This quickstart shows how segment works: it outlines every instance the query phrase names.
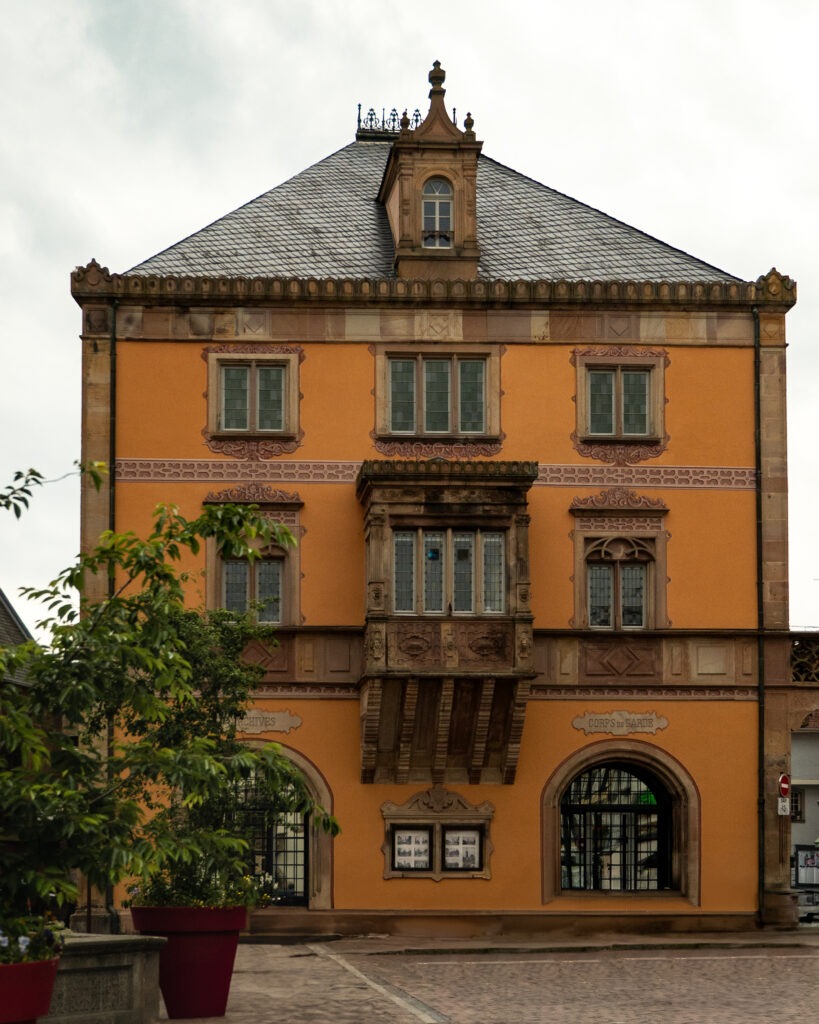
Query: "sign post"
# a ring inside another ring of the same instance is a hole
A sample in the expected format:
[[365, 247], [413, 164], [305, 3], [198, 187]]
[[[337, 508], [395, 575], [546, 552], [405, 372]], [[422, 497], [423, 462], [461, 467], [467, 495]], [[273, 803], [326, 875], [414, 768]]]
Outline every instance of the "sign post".
[[782, 817], [790, 815], [790, 803], [791, 783], [790, 776], [785, 773], [780, 773], [778, 781], [778, 815]]

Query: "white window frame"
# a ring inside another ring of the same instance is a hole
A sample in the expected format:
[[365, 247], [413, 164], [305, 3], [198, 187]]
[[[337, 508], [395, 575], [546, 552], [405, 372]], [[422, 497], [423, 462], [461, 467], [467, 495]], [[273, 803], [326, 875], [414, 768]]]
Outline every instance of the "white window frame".
[[421, 235], [423, 248], [432, 249], [452, 249], [454, 239], [454, 190], [452, 184], [446, 179], [440, 176], [435, 176], [428, 179], [423, 185], [421, 195]]
[[[460, 529], [454, 527], [394, 528], [392, 538], [392, 607], [395, 615], [453, 616], [464, 617], [505, 615], [507, 606], [507, 532], [502, 530]], [[464, 607], [465, 592], [458, 579], [459, 552], [469, 551], [471, 555], [469, 574], [469, 607]], [[488, 578], [492, 567], [488, 563], [492, 549], [499, 551], [500, 557], [494, 564], [500, 576], [499, 584], [493, 586]], [[409, 553], [409, 564], [402, 571], [398, 554], [399, 546]], [[430, 557], [441, 548], [443, 557]], [[431, 568], [432, 564], [439, 566], [438, 571]]]

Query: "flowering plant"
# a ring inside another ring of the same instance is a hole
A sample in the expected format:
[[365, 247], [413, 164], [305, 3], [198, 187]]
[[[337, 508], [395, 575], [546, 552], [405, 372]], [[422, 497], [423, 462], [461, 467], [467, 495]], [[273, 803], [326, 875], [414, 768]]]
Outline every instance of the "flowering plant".
[[285, 885], [271, 873], [263, 873], [252, 878], [254, 889], [254, 905], [260, 908], [275, 906], [286, 902], [289, 892]]
[[39, 915], [30, 917], [8, 918], [0, 919], [0, 964], [12, 964], [53, 959], [61, 955], [63, 943], [61, 932], [63, 926], [48, 915]]
[[226, 878], [217, 873], [206, 876], [200, 865], [186, 865], [190, 870], [165, 870], [130, 888], [126, 905], [141, 906], [181, 906], [202, 908], [252, 906], [258, 904], [255, 881], [250, 875]]

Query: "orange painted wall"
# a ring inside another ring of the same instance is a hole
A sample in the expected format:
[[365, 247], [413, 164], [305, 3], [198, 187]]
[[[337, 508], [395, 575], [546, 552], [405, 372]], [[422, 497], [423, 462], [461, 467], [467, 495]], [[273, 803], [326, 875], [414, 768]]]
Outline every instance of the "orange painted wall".
[[[283, 740], [285, 748], [292, 747], [308, 757], [332, 787], [334, 811], [343, 829], [334, 846], [334, 905], [340, 909], [387, 909], [405, 904], [421, 909], [589, 910], [589, 896], [562, 896], [544, 905], [542, 901], [541, 806], [543, 788], [560, 763], [582, 746], [601, 741], [601, 736], [586, 736], [571, 727], [572, 718], [590, 710], [654, 710], [668, 719], [670, 725], [655, 736], [631, 736], [632, 740], [658, 745], [678, 760], [697, 785], [701, 802], [701, 906], [679, 897], [649, 896], [651, 910], [726, 912], [752, 909], [756, 895], [756, 706], [754, 702], [594, 700], [584, 701], [534, 701], [529, 706], [515, 786], [474, 786], [453, 783], [449, 786], [475, 804], [488, 801], [496, 807], [490, 833], [494, 847], [491, 880], [443, 879], [382, 879], [384, 828], [380, 809], [385, 800], [400, 804], [428, 785], [361, 785], [358, 780], [359, 752], [358, 705], [356, 701], [287, 700], [262, 702], [264, 711], [289, 710], [303, 719], [303, 724]], [[634, 896], [592, 896], [595, 910], [634, 910]]]
[[[666, 431], [670, 436], [669, 448], [654, 465], [752, 467], [754, 459], [753, 428], [753, 351], [748, 348], [691, 348], [669, 348], [671, 364], [666, 371]], [[118, 342], [118, 375], [121, 383], [117, 414], [118, 452], [122, 458], [210, 458], [200, 433], [206, 422], [207, 375], [202, 346], [194, 342]], [[367, 344], [303, 344], [305, 357], [300, 366], [300, 425], [304, 432], [302, 444], [290, 458], [302, 460], [345, 460], [378, 457], [370, 437], [375, 421], [374, 360]], [[508, 345], [501, 361], [501, 422], [505, 437], [501, 459], [530, 459], [561, 464], [589, 464], [574, 451], [569, 435], [575, 430], [576, 371], [570, 364], [572, 345]]]
[[[587, 710], [652, 710], [669, 718], [669, 728], [644, 741], [660, 745], [683, 764], [701, 791], [702, 911], [752, 910], [756, 899], [756, 704], [742, 701], [639, 701], [617, 698], [611, 700], [533, 701], [528, 708], [517, 778], [514, 786], [449, 785], [473, 803], [494, 803], [492, 880], [383, 879], [383, 801], [401, 803], [427, 785], [360, 785], [359, 704], [354, 700], [263, 700], [263, 710], [291, 710], [304, 722], [283, 741], [306, 756], [327, 779], [343, 832], [334, 845], [334, 905], [340, 909], [412, 908], [541, 909], [541, 798], [544, 786], [561, 761], [584, 744], [596, 741], [571, 727], [573, 717]], [[709, 488], [634, 488], [667, 504], [668, 614], [675, 629], [752, 629], [756, 624], [754, 491], [735, 487]], [[665, 409], [669, 448], [645, 466], [719, 466], [750, 469], [754, 464], [751, 348], [669, 347]], [[220, 459], [205, 447], [207, 369], [200, 342], [118, 342], [117, 447], [120, 459]], [[272, 482], [273, 486], [300, 493], [301, 509], [301, 614], [307, 626], [362, 626], [365, 617], [363, 516], [352, 483]], [[301, 446], [280, 461], [356, 462], [379, 457], [371, 438], [374, 422], [374, 358], [367, 343], [302, 343], [305, 355], [299, 371]], [[575, 429], [576, 372], [570, 361], [573, 345], [509, 345], [501, 358], [501, 422], [505, 437], [500, 459], [523, 459], [564, 466], [600, 466], [578, 455], [569, 437]], [[535, 487], [530, 490], [530, 555], [534, 628], [566, 629], [573, 614], [572, 498], [599, 494], [600, 484]], [[233, 460], [225, 458], [225, 481], [146, 483], [123, 481], [116, 485], [118, 527], [145, 533], [155, 504], [176, 501], [187, 516], [196, 516], [207, 492], [230, 486]], [[634, 908], [634, 898], [594, 895], [595, 910]], [[650, 909], [700, 910], [684, 900], [652, 894]], [[589, 909], [589, 897], [560, 897], [546, 910]], [[203, 603], [204, 585], [191, 584], [192, 604]], [[204, 568], [203, 557], [184, 568]]]

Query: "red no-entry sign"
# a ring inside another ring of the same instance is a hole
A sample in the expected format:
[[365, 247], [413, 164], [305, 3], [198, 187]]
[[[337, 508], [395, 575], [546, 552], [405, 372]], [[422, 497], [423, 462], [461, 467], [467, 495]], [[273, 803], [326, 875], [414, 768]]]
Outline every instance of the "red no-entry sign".
[[791, 789], [791, 781], [789, 775], [784, 773], [779, 775], [779, 795], [784, 798], [789, 797]]

